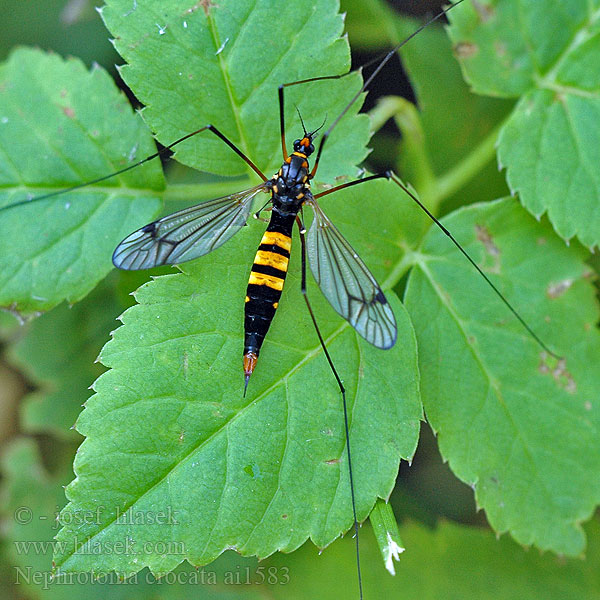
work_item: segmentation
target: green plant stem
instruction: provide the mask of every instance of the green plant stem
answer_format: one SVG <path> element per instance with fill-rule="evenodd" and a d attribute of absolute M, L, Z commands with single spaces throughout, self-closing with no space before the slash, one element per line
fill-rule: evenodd
<path fill-rule="evenodd" d="M 390 289 L 395 287 L 410 268 L 416 263 L 415 254 L 412 249 L 407 246 L 403 245 L 404 254 L 401 259 L 394 267 L 384 281 L 383 284 L 384 289 Z"/>
<path fill-rule="evenodd" d="M 435 184 L 435 194 L 438 204 L 458 191 L 480 172 L 485 165 L 495 156 L 496 146 L 500 131 L 504 125 L 504 122 L 500 122 L 490 133 L 487 137 L 456 165 L 445 173 L 437 178 Z"/>
<path fill-rule="evenodd" d="M 425 143 L 425 138 L 418 111 L 414 105 L 406 99 L 395 96 L 389 96 L 381 99 L 373 110 L 369 114 L 375 131 L 383 126 L 386 121 L 393 117 L 403 136 L 403 150 L 411 164 L 415 165 L 414 180 L 410 183 L 418 190 L 427 189 L 435 183 L 435 175 L 431 166 Z"/>
<path fill-rule="evenodd" d="M 434 214 L 438 214 L 440 203 L 458 191 L 480 172 L 483 167 L 494 157 L 498 137 L 504 123 L 498 124 L 483 141 L 453 167 L 441 175 L 436 177 L 430 162 L 423 129 L 418 111 L 413 104 L 400 97 L 384 97 L 369 114 L 371 118 L 374 130 L 380 129 L 388 119 L 393 118 L 401 132 L 403 137 L 403 151 L 406 159 L 413 165 L 414 174 L 410 183 L 417 191 L 422 201 Z"/>

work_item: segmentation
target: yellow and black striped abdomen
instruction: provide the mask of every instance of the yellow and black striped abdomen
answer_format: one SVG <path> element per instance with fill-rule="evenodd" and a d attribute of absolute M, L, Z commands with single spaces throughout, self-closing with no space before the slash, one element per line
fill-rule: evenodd
<path fill-rule="evenodd" d="M 255 360 L 258 356 L 263 341 L 275 314 L 282 291 L 289 264 L 291 244 L 291 232 L 294 222 L 293 218 L 283 220 L 279 219 L 277 223 L 271 222 L 260 243 L 249 278 L 245 302 L 245 341 L 244 356 L 251 354 Z"/>
<path fill-rule="evenodd" d="M 283 233 L 267 230 L 263 237 L 255 258 L 249 280 L 249 284 L 260 286 L 263 285 L 275 290 L 281 292 L 287 271 L 288 267 L 291 245 L 291 238 Z"/>

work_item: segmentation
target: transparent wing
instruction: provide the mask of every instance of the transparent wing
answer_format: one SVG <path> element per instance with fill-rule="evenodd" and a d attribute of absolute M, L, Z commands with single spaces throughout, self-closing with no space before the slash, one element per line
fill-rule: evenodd
<path fill-rule="evenodd" d="M 377 347 L 384 349 L 392 347 L 396 341 L 397 329 L 394 315 L 381 289 L 367 267 L 313 199 L 309 201 L 314 211 L 314 218 L 307 235 L 307 251 L 310 268 L 321 290 L 336 311 L 351 324 L 360 335 Z"/>
<path fill-rule="evenodd" d="M 253 199 L 258 193 L 266 189 L 265 183 L 250 189 L 196 205 L 174 213 L 151 223 L 130 234 L 118 245 L 113 254 L 112 261 L 117 268 L 128 270 L 139 270 L 167 264 L 177 264 L 194 259 L 210 252 L 226 242 L 245 225 L 250 213 Z"/>

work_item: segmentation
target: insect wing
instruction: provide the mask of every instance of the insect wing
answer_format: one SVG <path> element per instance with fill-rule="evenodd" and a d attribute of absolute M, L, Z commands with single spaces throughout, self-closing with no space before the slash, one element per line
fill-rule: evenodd
<path fill-rule="evenodd" d="M 327 217 L 315 201 L 310 200 L 314 213 L 314 219 L 307 235 L 307 252 L 311 270 L 321 290 L 336 311 L 351 324 L 354 329 L 363 337 L 378 348 L 387 349 L 394 345 L 397 335 L 397 329 L 394 314 L 377 282 L 361 259 Z"/>
<path fill-rule="evenodd" d="M 253 188 L 199 204 L 168 215 L 143 227 L 126 237 L 115 249 L 112 259 L 115 266 L 125 270 L 139 270 L 167 264 L 177 264 L 197 258 L 210 252 L 226 242 L 245 225 L 251 210 L 253 197 L 267 188 L 262 184 Z"/>

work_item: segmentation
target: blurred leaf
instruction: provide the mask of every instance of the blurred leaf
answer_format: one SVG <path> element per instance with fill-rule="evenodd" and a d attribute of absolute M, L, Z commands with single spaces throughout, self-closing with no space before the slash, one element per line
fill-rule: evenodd
<path fill-rule="evenodd" d="M 421 132 L 402 128 L 403 141 L 400 147 L 399 169 L 402 175 L 416 187 L 430 206 L 435 209 L 440 201 L 438 194 L 443 190 L 435 188 L 435 182 L 421 181 L 425 162 L 431 162 L 424 168 L 429 169 L 439 178 L 460 165 L 494 130 L 510 111 L 513 105 L 512 101 L 482 97 L 471 93 L 463 80 L 459 67 L 451 52 L 451 45 L 441 25 L 437 23 L 429 25 L 401 49 L 402 64 L 408 75 L 415 94 L 420 115 Z M 363 44 L 364 34 L 369 31 L 380 40 L 383 51 L 408 38 L 426 19 L 420 21 L 403 16 L 379 0 L 358 3 L 346 0 L 343 4 L 348 13 L 348 24 L 351 40 Z M 479 164 L 459 193 L 445 200 L 445 211 L 457 206 L 506 195 L 508 191 L 505 180 L 493 160 L 494 154 L 490 151 L 486 164 Z M 392 152 L 385 157 L 378 161 L 392 167 L 396 159 Z M 409 150 L 415 144 L 424 150 L 427 157 L 417 156 Z"/>
<path fill-rule="evenodd" d="M 277 88 L 279 84 L 317 76 L 339 74 L 349 69 L 349 50 L 347 41 L 342 38 L 343 22 L 335 0 L 319 0 L 309 9 L 302 3 L 282 3 L 275 0 L 248 0 L 215 4 L 216 9 L 205 11 L 200 3 L 184 12 L 178 0 L 151 0 L 132 9 L 131 0 L 109 0 L 102 12 L 103 19 L 116 38 L 115 46 L 128 64 L 120 70 L 124 80 L 146 107 L 142 115 L 164 145 L 211 122 L 228 137 L 269 176 L 281 165 L 281 143 L 278 126 Z M 294 106 L 299 108 L 308 129 L 316 129 L 327 116 L 329 124 L 360 87 L 360 76 L 356 74 L 341 81 L 322 81 L 286 89 L 286 117 L 288 144 L 303 131 Z M 354 117 L 361 105 L 357 102 L 331 137 L 319 168 L 319 180 L 331 182 L 337 176 L 355 174 L 357 165 L 365 157 L 369 131 L 367 116 Z M 176 160 L 202 170 L 227 175 L 245 174 L 249 169 L 219 138 L 207 131 L 181 144 L 176 151 Z M 275 17 L 277 34 L 263 36 L 265 23 L 273 23 Z"/>
<path fill-rule="evenodd" d="M 504 200 L 457 211 L 444 222 L 535 331 L 566 359 L 558 362 L 542 351 L 484 282 L 465 286 L 462 274 L 476 280 L 478 276 L 442 233 L 432 230 L 423 243 L 421 258 L 410 276 L 405 302 L 417 332 L 423 401 L 429 422 L 438 433 L 441 452 L 459 478 L 473 486 L 478 504 L 483 507 L 492 526 L 499 532 L 510 531 L 516 540 L 573 557 L 583 551 L 585 541 L 579 523 L 590 516 L 600 498 L 600 487 L 594 474 L 600 471 L 600 456 L 596 450 L 598 436 L 599 340 L 595 329 L 599 314 L 582 249 L 567 251 L 549 228 L 528 218 L 513 200 Z"/>
<path fill-rule="evenodd" d="M 573 60 L 587 55 L 594 47 L 588 35 L 593 32 L 594 16 L 593 11 L 598 9 L 597 1 L 564 0 L 539 3 L 523 0 L 477 0 L 477 2 L 464 2 L 459 9 L 450 11 L 449 18 L 451 25 L 449 32 L 467 79 L 477 93 L 503 97 L 519 97 L 540 83 L 539 79 L 558 67 L 559 72 L 570 64 L 574 67 Z M 598 73 L 589 72 L 586 77 L 589 84 Z"/>
<path fill-rule="evenodd" d="M 536 217 L 546 213 L 558 233 L 566 240 L 576 236 L 587 246 L 594 247 L 600 240 L 598 213 L 600 202 L 600 178 L 597 167 L 600 162 L 600 1 L 565 0 L 549 2 L 535 2 L 520 0 L 480 0 L 451 12 L 452 27 L 450 33 L 467 78 L 477 93 L 521 98 L 501 134 L 499 142 L 499 162 L 506 167 L 511 191 L 518 192 L 524 206 Z"/>
<path fill-rule="evenodd" d="M 0 67 L 0 148 L 5 158 L 0 163 L 0 206 L 5 206 L 104 175 L 124 166 L 135 157 L 140 158 L 152 152 L 152 141 L 139 119 L 134 117 L 124 97 L 116 89 L 107 74 L 98 67 L 89 72 L 75 59 L 64 61 L 54 55 L 46 55 L 34 50 L 19 49 L 14 52 L 7 63 Z M 113 248 L 127 233 L 152 217 L 159 207 L 156 191 L 162 186 L 158 165 L 148 165 L 97 186 L 72 192 L 67 195 L 13 208 L 0 212 L 0 305 L 25 313 L 49 309 L 63 301 L 74 302 L 86 295 L 112 268 L 110 258 Z"/>
<path fill-rule="evenodd" d="M 197 600 L 232 600 L 240 597 L 240 592 L 246 592 L 243 598 L 256 599 L 264 597 L 260 588 L 240 585 L 223 585 L 227 572 L 244 574 L 247 568 L 252 574 L 256 568 L 256 562 L 242 559 L 230 551 L 208 570 L 199 571 L 187 565 L 183 565 L 167 580 L 158 580 L 145 570 L 123 582 L 116 576 L 100 577 L 91 569 L 72 578 L 54 578 L 52 571 L 52 551 L 55 543 L 52 539 L 57 529 L 56 514 L 64 499 L 63 484 L 69 479 L 70 469 L 66 462 L 55 475 L 48 473 L 41 462 L 38 450 L 31 439 L 17 439 L 3 452 L 2 461 L 3 481 L 1 511 L 3 536 L 2 551 L 3 557 L 11 567 L 7 574 L 10 582 L 18 592 L 14 597 L 23 598 L 57 599 L 80 597 L 107 600 L 160 598 L 165 600 L 189 598 L 191 592 Z M 87 518 L 92 521 L 96 516 L 88 513 Z"/>
<path fill-rule="evenodd" d="M 19 315 L 13 311 L 8 311 L 5 309 L 0 309 L 0 340 L 4 341 L 9 341 L 17 335 L 23 322 Z"/>
<path fill-rule="evenodd" d="M 21 0 L 4 0 L 0 5 L 0 21 L 3 26 L 3 34 L 0 38 L 0 60 L 5 60 L 12 47 L 20 45 L 31 45 L 63 55 L 76 55 L 88 65 L 98 63 L 109 69 L 113 67 L 118 57 L 109 41 L 107 33 L 95 9 L 96 3 L 92 0 L 45 0 L 41 2 L 25 2 Z"/>
<path fill-rule="evenodd" d="M 388 8 L 387 4 L 380 0 L 340 0 L 341 8 L 345 15 L 345 24 L 353 51 L 359 50 L 378 51 L 390 45 L 390 34 L 393 30 L 392 20 L 396 13 Z"/>
<path fill-rule="evenodd" d="M 497 539 L 491 531 L 442 522 L 433 531 L 412 522 L 399 528 L 406 549 L 396 566 L 397 573 L 394 578 L 385 571 L 370 529 L 363 526 L 361 538 L 361 558 L 365 598 L 388 598 L 414 600 L 457 600 L 472 599 L 515 600 L 554 600 L 592 600 L 600 598 L 600 526 L 596 518 L 585 526 L 590 542 L 586 560 L 557 558 L 550 554 L 543 555 L 533 550 L 527 552 L 508 538 Z M 289 569 L 289 584 L 270 588 L 273 598 L 319 598 L 323 600 L 357 597 L 354 545 L 349 535 L 318 556 L 308 544 L 292 556 L 277 555 L 266 561 L 265 568 Z"/>
<path fill-rule="evenodd" d="M 54 435 L 73 437 L 72 428 L 84 402 L 90 396 L 89 387 L 103 370 L 99 365 L 94 364 L 109 331 L 117 326 L 116 320 L 123 307 L 116 301 L 114 285 L 103 283 L 81 302 L 71 307 L 64 303 L 29 324 L 27 334 L 10 351 L 12 362 L 20 366 L 31 382 L 38 385 L 39 389 L 29 394 L 24 401 L 22 426 L 26 431 L 50 433 Z"/>
<path fill-rule="evenodd" d="M 451 45 L 444 30 L 436 25 L 427 28 L 402 48 L 401 53 L 403 63 L 414 89 L 421 115 L 425 143 L 434 172 L 440 177 L 467 157 L 494 129 L 508 114 L 513 104 L 509 101 L 483 97 L 471 93 L 463 80 L 459 67 L 451 52 Z M 449 203 L 453 205 L 483 201 L 506 195 L 507 189 L 504 179 L 498 169 L 492 153 L 487 163 L 480 165 L 473 178 Z M 397 33 L 399 40 L 407 36 L 417 28 L 418 22 L 407 19 L 398 22 Z M 403 159 L 401 172 L 410 182 L 412 166 Z"/>
<path fill-rule="evenodd" d="M 43 592 L 51 577 L 52 538 L 57 528 L 56 518 L 60 507 L 64 502 L 64 494 L 62 486 L 68 479 L 70 470 L 68 463 L 63 465 L 62 470 L 53 476 L 46 471 L 41 463 L 39 454 L 35 444 L 31 439 L 17 439 L 3 452 L 2 459 L 3 482 L 2 495 L 2 512 L 4 547 L 4 552 L 13 567 L 10 574 L 13 584 L 19 582 L 18 588 L 31 597 L 60 597 L 71 593 L 71 586 L 55 586 L 51 591 Z M 100 597 L 103 586 L 88 585 L 86 588 L 92 597 Z"/>

